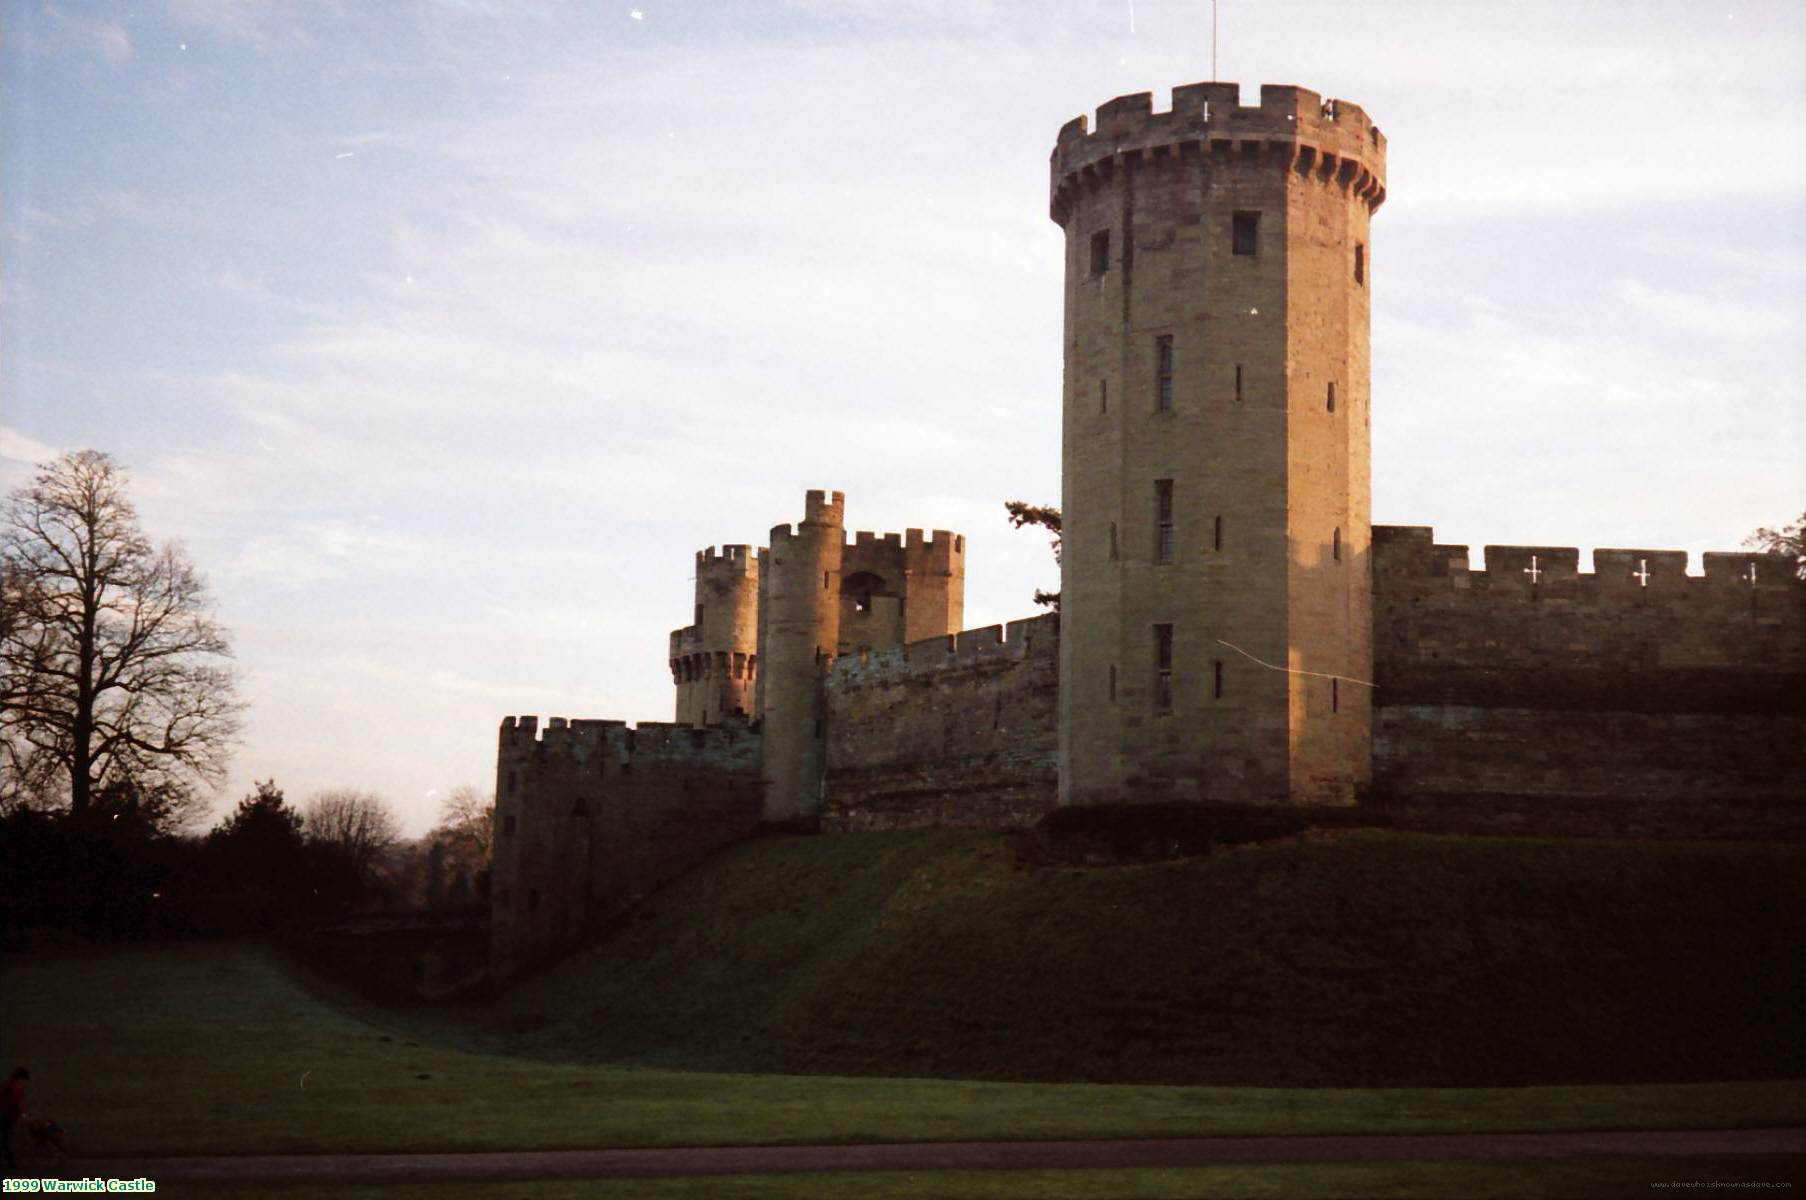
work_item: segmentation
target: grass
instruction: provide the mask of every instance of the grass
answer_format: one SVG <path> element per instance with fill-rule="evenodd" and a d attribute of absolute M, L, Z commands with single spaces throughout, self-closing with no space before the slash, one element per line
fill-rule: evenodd
<path fill-rule="evenodd" d="M 1801 944 L 1806 943 L 1806 852 L 1790 846 L 1450 838 L 1369 831 L 1244 849 L 1203 859 L 1089 870 L 1034 869 L 1019 862 L 1006 838 L 954 832 L 759 839 L 730 850 L 648 901 L 612 937 L 462 1018 L 510 1050 L 691 1069 L 1273 1086 L 1473 1086 L 1740 1079 L 1805 1075 Z"/>
<path fill-rule="evenodd" d="M 580 1197 L 631 1197 L 657 1200 L 839 1200 L 850 1195 L 869 1200 L 918 1200 L 955 1196 L 973 1200 L 1314 1200 L 1321 1197 L 1444 1200 L 1455 1195 L 1473 1200 L 1649 1197 L 1654 1182 L 1797 1182 L 1806 1177 L 1806 1160 L 1796 1156 L 1764 1157 L 1698 1156 L 1604 1158 L 1556 1161 L 1533 1160 L 1159 1169 L 738 1176 L 678 1179 L 314 1188 L 186 1188 L 209 1199 L 319 1195 L 345 1200 L 574 1200 Z"/>
<path fill-rule="evenodd" d="M 1460 842 L 1389 835 L 1261 848 L 1194 863 L 1089 871 L 1023 871 L 996 837 L 933 834 L 759 841 L 736 849 L 650 901 L 616 937 L 495 1004 L 448 1014 L 392 1014 L 346 1000 L 253 943 L 190 943 L 43 953 L 6 960 L 0 1059 L 33 1067 L 32 1110 L 63 1122 L 78 1154 L 464 1150 L 825 1141 L 1712 1127 L 1806 1123 L 1806 1093 L 1788 1078 L 1463 1088 L 1224 1086 L 1248 1078 L 1357 1077 L 1340 1061 L 1306 1071 L 1308 1054 L 1344 1054 L 1379 1077 L 1472 1073 L 1519 1049 L 1546 1073 L 1594 1075 L 1616 1061 L 1638 1066 L 1798 1076 L 1797 964 L 1780 952 L 1799 940 L 1798 853 L 1787 848 Z M 1159 1074 L 1162 1054 L 1220 1084 L 1022 1082 L 671 1070 L 723 1060 L 899 1072 L 957 1069 L 956 1049 L 993 1073 Z M 1560 1067 L 1535 1035 L 1583 1057 L 1582 1071 Z M 1411 1070 L 1388 1067 L 1362 1037 L 1404 1057 Z M 1456 1055 L 1460 1030 L 1475 1039 L 1480 1057 Z M 1514 977 L 1541 962 L 1557 975 Z M 1407 1045 L 1415 1028 L 1432 1050 Z"/>

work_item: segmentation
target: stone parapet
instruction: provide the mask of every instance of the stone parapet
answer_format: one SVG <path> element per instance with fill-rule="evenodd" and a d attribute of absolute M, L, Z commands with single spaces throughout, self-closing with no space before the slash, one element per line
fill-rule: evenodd
<path fill-rule="evenodd" d="M 1241 106 L 1239 83 L 1198 83 L 1173 89 L 1171 110 L 1154 113 L 1151 92 L 1119 96 L 1097 109 L 1095 130 L 1085 116 L 1078 116 L 1061 128 L 1050 164 L 1051 215 L 1063 226 L 1069 206 L 1069 193 L 1108 177 L 1120 159 L 1189 153 L 1267 162 L 1318 179 L 1365 200 L 1371 211 L 1385 200 L 1385 137 L 1360 106 L 1292 85 L 1262 85 L 1259 107 Z"/>

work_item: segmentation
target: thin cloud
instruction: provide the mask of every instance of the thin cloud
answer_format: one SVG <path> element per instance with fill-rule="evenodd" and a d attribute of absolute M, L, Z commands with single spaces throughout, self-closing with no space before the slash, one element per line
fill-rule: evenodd
<path fill-rule="evenodd" d="M 113 66 L 123 65 L 134 57 L 132 39 L 124 26 L 118 22 L 97 19 L 68 12 L 59 7 L 46 4 L 42 10 L 50 19 L 54 27 L 53 37 L 56 44 L 72 51 L 89 55 Z"/>
<path fill-rule="evenodd" d="M 1698 336 L 1742 342 L 1798 338 L 1802 332 L 1799 303 L 1788 304 L 1786 296 L 1738 297 L 1721 292 L 1714 294 L 1657 287 L 1636 279 L 1619 279 L 1610 288 L 1612 296 L 1634 312 L 1637 319 L 1647 319 L 1670 329 Z"/>
<path fill-rule="evenodd" d="M 11 462 L 36 465 L 50 462 L 62 453 L 59 449 L 11 427 L 0 425 L 0 458 Z"/>

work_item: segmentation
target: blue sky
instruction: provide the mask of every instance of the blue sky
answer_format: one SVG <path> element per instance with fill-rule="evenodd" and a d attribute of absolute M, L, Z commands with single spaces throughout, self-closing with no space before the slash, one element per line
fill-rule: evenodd
<path fill-rule="evenodd" d="M 1116 95 L 1210 78 L 1208 3 L 540 3 L 476 0 L 376 4 L 182 0 L 125 5 L 19 0 L 0 9 L 0 481 L 11 489 L 57 451 L 94 445 L 126 463 L 147 528 L 182 541 L 211 579 L 244 672 L 250 719 L 221 807 L 271 775 L 296 798 L 333 785 L 376 789 L 418 831 L 453 785 L 492 783 L 494 728 L 507 713 L 670 719 L 665 633 L 688 618 L 692 552 L 797 518 L 806 487 L 843 488 L 855 528 L 951 527 L 969 535 L 968 624 L 1027 616 L 1033 587 L 1056 582 L 1042 538 L 1007 529 L 1002 499 L 1058 497 L 1061 232 L 1047 219 L 1046 160 L 1060 124 Z M 1433 524 L 1446 542 L 1544 544 L 1721 550 L 1806 508 L 1806 232 L 1806 10 L 1794 3 L 1225 3 L 1219 74 L 1244 84 L 1297 83 L 1362 104 L 1389 136 L 1389 197 L 1372 232 L 1374 512 L 1379 523 Z"/>

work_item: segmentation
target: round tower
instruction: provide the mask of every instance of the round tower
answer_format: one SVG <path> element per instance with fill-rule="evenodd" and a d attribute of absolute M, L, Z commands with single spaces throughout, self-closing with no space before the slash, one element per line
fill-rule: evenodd
<path fill-rule="evenodd" d="M 1061 129 L 1051 163 L 1051 214 L 1066 232 L 1063 418 L 1060 780 L 1064 804 L 1196 799 L 1232 803 L 1351 803 L 1369 775 L 1370 752 L 1369 217 L 1384 198 L 1384 138 L 1359 107 L 1294 86 L 1262 86 L 1259 107 L 1242 107 L 1236 83 L 1203 83 L 1174 89 L 1172 111 L 1154 114 L 1149 93 L 1120 97 Z"/>
<path fill-rule="evenodd" d="M 757 698 L 763 718 L 762 772 L 765 789 L 765 819 L 778 822 L 819 815 L 825 758 L 822 700 L 823 673 L 837 651 L 840 600 L 840 573 L 844 534 L 842 493 L 813 490 L 806 494 L 805 517 L 795 528 L 782 524 L 771 529 L 769 548 L 761 550 L 758 571 Z"/>
<path fill-rule="evenodd" d="M 758 562 L 748 545 L 723 545 L 718 553 L 713 546 L 697 552 L 695 559 L 694 625 L 671 632 L 669 660 L 676 688 L 676 721 L 699 726 L 712 724 L 733 713 L 755 716 L 755 683 L 757 666 Z"/>

